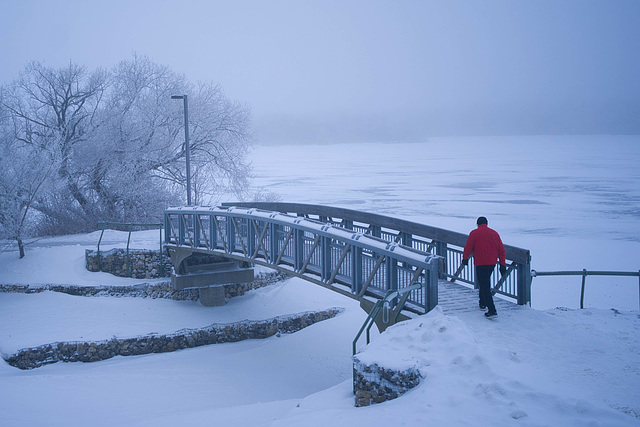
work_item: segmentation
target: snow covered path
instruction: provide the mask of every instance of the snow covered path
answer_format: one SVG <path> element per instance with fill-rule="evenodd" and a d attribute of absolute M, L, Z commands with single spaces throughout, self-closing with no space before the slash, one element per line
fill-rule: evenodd
<path fill-rule="evenodd" d="M 96 363 L 60 363 L 24 372 L 0 363 L 0 420 L 3 425 L 134 425 L 228 425 L 245 426 L 350 425 L 357 424 L 382 425 L 400 418 L 407 426 L 420 425 L 427 418 L 440 425 L 467 425 L 484 413 L 492 425 L 546 425 L 640 425 L 639 357 L 640 351 L 640 314 L 592 309 L 539 311 L 526 307 L 514 307 L 493 320 L 484 319 L 480 310 L 468 310 L 446 315 L 440 310 L 389 329 L 384 335 L 375 336 L 363 356 L 392 369 L 418 365 L 425 377 L 421 385 L 397 400 L 365 409 L 352 407 L 350 344 L 365 316 L 354 301 L 296 278 L 281 284 L 253 291 L 221 308 L 204 308 L 191 303 L 133 298 L 75 297 L 47 292 L 40 294 L 0 294 L 1 312 L 24 316 L 0 327 L 0 343 L 4 348 L 21 347 L 23 340 L 55 342 L 63 332 L 70 340 L 76 334 L 94 333 L 99 336 L 121 330 L 134 335 L 222 321 L 339 305 L 347 308 L 343 314 L 290 335 L 141 356 L 119 357 Z M 43 308 L 62 304 L 69 316 L 49 312 Z M 78 322 L 92 315 L 103 316 L 103 322 Z"/>
<path fill-rule="evenodd" d="M 174 414 L 187 414 L 200 410 L 255 405 L 262 406 L 260 414 L 273 406 L 279 411 L 292 405 L 288 400 L 306 396 L 340 383 L 351 375 L 350 344 L 365 316 L 355 301 L 297 279 L 265 288 L 234 299 L 225 307 L 209 308 L 186 302 L 134 298 L 76 297 L 48 292 L 40 294 L 0 294 L 0 310 L 25 317 L 1 322 L 0 343 L 7 348 L 22 347 L 24 343 L 44 339 L 49 342 L 93 334 L 97 338 L 121 329 L 131 335 L 192 327 L 250 318 L 265 318 L 280 314 L 338 305 L 348 308 L 339 318 L 317 324 L 291 335 L 227 344 L 221 344 L 172 353 L 114 358 L 100 363 L 60 363 L 28 371 L 20 371 L 4 363 L 0 364 L 0 419 L 3 425 L 49 425 L 67 422 L 71 425 L 79 425 L 90 415 L 95 425 L 134 425 L 150 419 L 149 425 L 155 425 Z M 102 324 L 77 320 L 102 316 Z M 243 416 L 244 411 L 236 408 L 232 417 Z M 56 310 L 40 310 L 48 306 L 59 306 Z M 114 312 L 127 315 L 111 316 Z"/>
<path fill-rule="evenodd" d="M 61 341 L 94 341 L 107 340 L 115 337 L 123 339 L 152 334 L 169 334 L 185 328 L 199 328 L 218 323 L 230 323 L 245 320 L 262 320 L 282 315 L 325 309 L 337 304 L 341 306 L 353 304 L 358 307 L 357 303 L 345 298 L 336 298 L 332 293 L 322 292 L 322 288 L 310 284 L 300 279 L 292 279 L 288 282 L 272 285 L 259 292 L 250 292 L 245 296 L 230 299 L 226 305 L 221 307 L 205 307 L 197 302 L 162 299 L 119 297 L 82 297 L 47 291 L 35 294 L 0 293 L 0 310 L 3 314 L 0 318 L 0 353 L 11 354 L 24 348 Z"/>

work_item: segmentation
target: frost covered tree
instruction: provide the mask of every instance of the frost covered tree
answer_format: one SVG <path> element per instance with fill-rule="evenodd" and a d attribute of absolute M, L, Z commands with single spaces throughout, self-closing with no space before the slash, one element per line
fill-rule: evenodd
<path fill-rule="evenodd" d="M 28 64 L 18 79 L 0 88 L 0 137 L 2 141 L 0 205 L 3 234 L 7 237 L 30 222 L 40 234 L 68 233 L 93 230 L 97 221 L 158 222 L 164 208 L 171 204 L 182 204 L 184 199 L 185 173 L 184 119 L 182 104 L 171 100 L 171 95 L 188 94 L 190 111 L 190 152 L 196 203 L 209 203 L 222 193 L 236 193 L 241 199 L 248 185 L 250 170 L 246 158 L 251 142 L 249 108 L 226 98 L 220 87 L 209 83 L 192 84 L 184 77 L 144 57 L 134 55 L 131 59 L 123 61 L 110 71 L 98 70 L 92 71 L 73 63 L 56 70 L 36 62 Z"/>
<path fill-rule="evenodd" d="M 12 130 L 15 126 L 11 116 L 6 110 L 0 110 L 0 238 L 17 241 L 20 258 L 25 256 L 23 237 L 29 234 L 29 215 L 38 196 L 50 190 L 49 186 L 53 182 L 50 178 L 57 168 L 57 158 L 49 156 L 41 145 L 34 145 L 21 141 L 12 139 Z M 0 91 L 0 100 L 4 97 L 5 93 Z"/>
<path fill-rule="evenodd" d="M 221 193 L 235 192 L 240 196 L 247 186 L 250 172 L 246 157 L 251 143 L 249 107 L 227 99 L 219 86 L 208 83 L 191 84 L 183 77 L 172 72 L 166 67 L 158 65 L 146 58 L 135 56 L 132 60 L 123 61 L 115 69 L 113 79 L 114 92 L 111 98 L 112 105 L 107 109 L 119 115 L 110 120 L 110 140 L 118 144 L 117 151 L 123 153 L 140 152 L 137 162 L 140 169 L 163 182 L 165 188 L 185 194 L 186 179 L 183 108 L 182 103 L 170 100 L 172 95 L 189 94 L 190 152 L 196 203 L 207 203 Z"/>
<path fill-rule="evenodd" d="M 85 182 L 81 173 L 77 167 L 76 156 L 79 146 L 89 143 L 92 133 L 96 126 L 100 103 L 106 88 L 107 74 L 99 70 L 89 74 L 84 68 L 72 63 L 60 69 L 48 68 L 37 62 L 29 63 L 18 80 L 10 84 L 3 95 L 2 106 L 5 113 L 9 115 L 12 123 L 12 134 L 3 136 L 13 149 L 11 154 L 19 157 L 21 151 L 28 151 L 32 161 L 37 165 L 51 159 L 56 159 L 54 176 L 47 175 L 59 185 L 51 186 L 59 191 L 42 193 L 32 202 L 32 207 L 40 212 L 50 221 L 65 222 L 69 217 L 68 211 L 74 211 L 78 218 L 92 218 L 93 206 L 85 190 Z"/>

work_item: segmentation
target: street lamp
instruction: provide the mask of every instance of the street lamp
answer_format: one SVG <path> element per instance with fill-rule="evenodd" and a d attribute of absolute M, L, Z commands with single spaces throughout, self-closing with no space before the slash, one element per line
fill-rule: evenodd
<path fill-rule="evenodd" d="M 188 99 L 186 94 L 184 95 L 177 95 L 171 96 L 171 99 L 184 99 L 184 109 L 185 145 L 186 167 L 187 189 L 187 205 L 191 207 L 191 186 L 190 163 L 190 156 L 189 137 L 188 114 Z"/>

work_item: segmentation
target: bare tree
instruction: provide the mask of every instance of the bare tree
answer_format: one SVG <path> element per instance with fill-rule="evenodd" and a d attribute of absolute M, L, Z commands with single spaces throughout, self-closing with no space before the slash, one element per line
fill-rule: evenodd
<path fill-rule="evenodd" d="M 58 70 L 46 67 L 38 62 L 29 63 L 18 80 L 11 85 L 3 102 L 3 107 L 11 114 L 14 124 L 14 137 L 17 143 L 38 149 L 42 154 L 51 158 L 58 158 L 57 173 L 72 201 L 86 216 L 90 216 L 92 209 L 92 203 L 83 190 L 84 183 L 82 174 L 75 167 L 74 158 L 76 147 L 89 141 L 93 131 L 98 125 L 96 120 L 107 81 L 107 74 L 100 70 L 88 74 L 85 68 L 72 63 Z M 38 202 L 38 209 L 46 211 L 50 208 L 46 203 L 46 198 Z"/>
<path fill-rule="evenodd" d="M 135 56 L 132 60 L 120 62 L 114 73 L 115 89 L 112 103 L 119 106 L 109 110 L 123 113 L 117 120 L 117 129 L 122 153 L 138 149 L 141 153 L 137 161 L 142 163 L 145 171 L 151 171 L 154 177 L 164 181 L 166 187 L 184 193 L 186 150 L 183 133 L 183 104 L 169 99 L 172 95 L 188 93 L 189 97 L 190 121 L 190 151 L 196 203 L 206 203 L 222 192 L 232 191 L 240 193 L 249 185 L 250 169 L 246 158 L 253 138 L 249 130 L 251 113 L 247 106 L 228 100 L 219 86 L 208 83 L 190 84 L 183 76 L 174 74 L 165 67 L 156 64 L 144 57 Z"/>
<path fill-rule="evenodd" d="M 2 224 L 18 224 L 11 227 L 23 234 L 30 212 L 35 212 L 40 233 L 65 233 L 90 230 L 98 220 L 137 222 L 157 221 L 167 205 L 179 203 L 184 193 L 186 148 L 184 144 L 182 104 L 170 100 L 172 95 L 189 93 L 190 111 L 190 147 L 196 203 L 207 203 L 222 192 L 242 194 L 248 187 L 250 168 L 246 158 L 251 143 L 249 107 L 226 99 L 219 86 L 206 83 L 192 84 L 182 76 L 144 57 L 134 55 L 132 59 L 123 61 L 109 73 L 101 70 L 91 71 L 72 63 L 60 69 L 50 68 L 36 62 L 28 64 L 18 80 L 1 88 L 0 105 L 2 151 L 0 159 L 5 166 L 1 175 Z M 38 174 L 29 176 L 21 165 L 37 165 Z"/>
<path fill-rule="evenodd" d="M 189 111 L 190 115 L 190 149 L 194 173 L 195 203 L 205 203 L 215 198 L 219 194 L 232 192 L 240 196 L 248 189 L 251 176 L 250 167 L 246 159 L 253 138 L 249 131 L 251 113 L 248 106 L 228 100 L 219 86 L 210 84 L 199 84 L 191 90 Z M 183 169 L 181 164 L 175 164 L 160 171 L 179 175 Z"/>
<path fill-rule="evenodd" d="M 24 243 L 24 237 L 31 209 L 39 195 L 49 190 L 51 182 L 50 178 L 57 166 L 57 159 L 43 152 L 42 147 L 23 143 L 15 144 L 11 137 L 10 129 L 12 124 L 10 118 L 5 112 L 0 118 L 0 238 L 6 238 L 17 241 L 20 259 L 25 256 Z"/>

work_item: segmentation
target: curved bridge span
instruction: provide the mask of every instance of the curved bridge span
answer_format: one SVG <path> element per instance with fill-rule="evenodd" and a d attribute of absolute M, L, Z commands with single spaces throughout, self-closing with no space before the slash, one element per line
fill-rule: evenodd
<path fill-rule="evenodd" d="M 219 255 L 233 260 L 266 266 L 304 279 L 360 301 L 366 312 L 376 301 L 388 297 L 391 311 L 407 310 L 419 314 L 427 313 L 438 304 L 438 283 L 451 279 L 471 287 L 475 280 L 472 265 L 459 270 L 466 235 L 386 216 L 327 206 L 285 203 L 232 203 L 217 207 L 182 207 L 165 210 L 165 246 L 171 255 L 177 274 L 184 273 L 182 262 L 194 253 Z M 505 245 L 510 272 L 505 280 L 494 279 L 495 292 L 518 304 L 530 303 L 530 255 L 528 250 Z"/>

